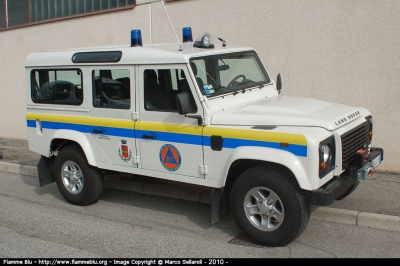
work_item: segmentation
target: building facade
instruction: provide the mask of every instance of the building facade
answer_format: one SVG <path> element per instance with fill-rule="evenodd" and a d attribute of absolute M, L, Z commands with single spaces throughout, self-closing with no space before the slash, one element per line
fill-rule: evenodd
<path fill-rule="evenodd" d="M 252 46 L 258 53 L 273 80 L 279 72 L 282 76 L 283 86 L 282 94 L 310 98 L 368 108 L 375 120 L 373 144 L 385 148 L 385 161 L 379 170 L 399 174 L 400 168 L 395 158 L 400 157 L 400 146 L 397 142 L 397 135 L 400 129 L 397 119 L 400 115 L 400 50 L 398 46 L 400 39 L 398 31 L 400 24 L 400 0 L 324 0 L 320 1 L 302 0 L 297 1 L 283 0 L 179 0 L 166 2 L 166 7 L 180 39 L 182 27 L 191 26 L 194 38 L 206 31 L 214 35 L 214 42 L 218 42 L 217 37 L 222 37 L 230 45 Z M 130 30 L 141 29 L 144 44 L 155 43 L 178 42 L 160 1 L 141 0 L 0 0 L 0 61 L 2 66 L 0 74 L 0 138 L 26 139 L 25 99 L 27 85 L 24 69 L 25 59 L 29 52 L 95 46 L 130 45 Z"/>

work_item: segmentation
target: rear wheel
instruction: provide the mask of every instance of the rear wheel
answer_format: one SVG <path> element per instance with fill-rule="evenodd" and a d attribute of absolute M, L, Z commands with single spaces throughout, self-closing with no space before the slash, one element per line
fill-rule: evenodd
<path fill-rule="evenodd" d="M 241 230 L 252 238 L 258 244 L 270 246 L 283 246 L 288 244 L 301 235 L 307 226 L 310 216 L 310 203 L 309 198 L 296 184 L 292 184 L 285 176 L 285 173 L 275 168 L 271 168 L 264 166 L 256 166 L 244 172 L 240 175 L 233 185 L 230 198 L 231 200 L 231 208 L 235 220 Z"/>
<path fill-rule="evenodd" d="M 57 156 L 55 162 L 55 179 L 60 192 L 67 201 L 73 204 L 82 206 L 89 205 L 97 201 L 102 192 L 103 186 L 103 176 L 101 171 L 97 168 L 89 165 L 84 154 L 79 146 L 72 145 L 74 146 L 69 146 L 61 150 Z"/>

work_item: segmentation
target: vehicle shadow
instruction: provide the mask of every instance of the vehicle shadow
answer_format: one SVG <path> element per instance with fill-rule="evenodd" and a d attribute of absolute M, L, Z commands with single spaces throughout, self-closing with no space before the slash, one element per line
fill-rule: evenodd
<path fill-rule="evenodd" d="M 33 191 L 37 196 L 37 202 L 68 211 L 91 215 L 105 219 L 110 219 L 121 222 L 148 228 L 167 227 L 173 230 L 182 230 L 206 232 L 207 231 L 218 231 L 230 239 L 238 235 L 240 231 L 236 225 L 230 213 L 226 214 L 215 224 L 211 224 L 211 206 L 210 204 L 163 196 L 152 195 L 104 187 L 102 194 L 97 202 L 88 206 L 78 206 L 68 203 L 63 197 L 59 191 L 56 182 L 43 187 L 39 186 L 38 179 L 21 175 L 21 179 L 26 185 L 34 187 Z"/>

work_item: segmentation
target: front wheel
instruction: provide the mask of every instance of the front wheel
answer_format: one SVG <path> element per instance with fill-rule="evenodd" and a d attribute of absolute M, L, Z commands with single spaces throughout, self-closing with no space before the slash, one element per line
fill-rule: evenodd
<path fill-rule="evenodd" d="M 69 202 L 73 204 L 82 206 L 89 205 L 97 201 L 102 192 L 103 186 L 103 177 L 102 173 L 99 169 L 89 165 L 84 154 L 79 146 L 72 145 L 65 148 L 60 151 L 55 160 L 55 180 L 59 190 L 65 199 Z"/>
<path fill-rule="evenodd" d="M 247 234 L 258 244 L 269 246 L 283 246 L 288 244 L 293 241 L 302 234 L 308 223 L 310 216 L 310 204 L 309 197 L 295 185 L 288 180 L 285 172 L 277 169 L 264 166 L 255 166 L 242 173 L 235 182 L 232 188 L 230 196 L 233 216 L 240 229 Z"/>

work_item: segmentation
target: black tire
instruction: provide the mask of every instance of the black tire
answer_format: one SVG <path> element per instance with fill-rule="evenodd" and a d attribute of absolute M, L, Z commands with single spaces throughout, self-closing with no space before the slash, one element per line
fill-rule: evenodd
<path fill-rule="evenodd" d="M 277 168 L 273 168 L 265 166 L 256 166 L 247 170 L 240 175 L 233 185 L 230 196 L 231 211 L 236 222 L 240 229 L 254 240 L 257 244 L 269 246 L 284 246 L 290 243 L 300 236 L 304 231 L 310 219 L 310 200 L 306 193 L 299 188 L 298 185 L 293 183 L 285 177 L 288 173 Z M 254 196 L 250 196 L 253 192 L 261 193 L 264 196 L 258 198 L 263 200 L 257 204 Z M 258 223 L 262 220 L 265 221 L 270 220 L 270 229 L 265 224 Z M 247 215 L 245 209 L 254 211 L 255 215 Z M 274 196 L 276 200 L 273 203 L 269 202 Z M 244 207 L 252 204 L 257 207 Z M 261 217 L 261 213 L 265 215 Z"/>
<path fill-rule="evenodd" d="M 355 191 L 355 190 L 358 186 L 360 182 L 361 181 L 356 181 L 356 183 L 352 186 L 344 193 L 335 200 L 341 200 L 345 198 Z"/>
<path fill-rule="evenodd" d="M 104 181 L 102 172 L 99 169 L 88 164 L 87 160 L 83 152 L 79 146 L 73 145 L 60 150 L 55 160 L 55 180 L 59 190 L 65 199 L 69 202 L 75 205 L 85 206 L 96 202 L 102 193 Z"/>

